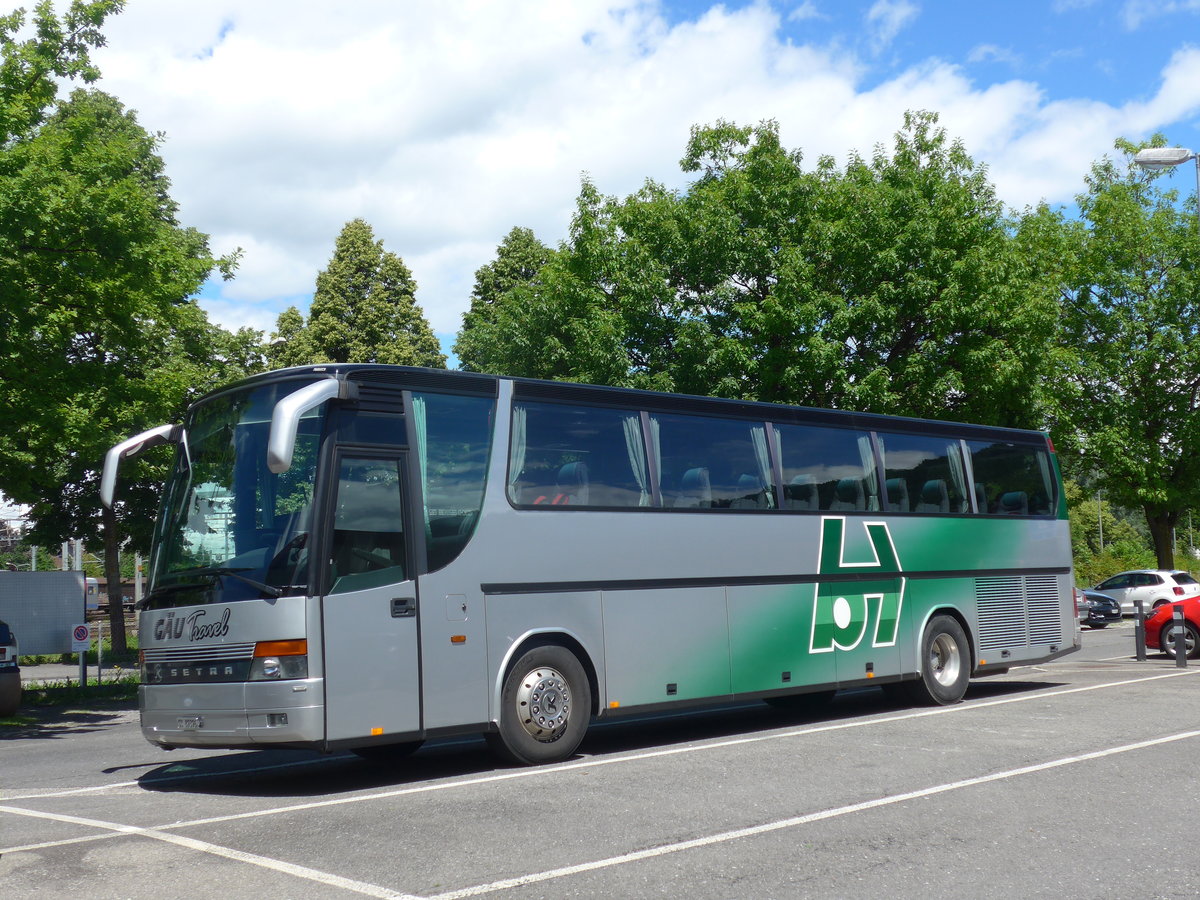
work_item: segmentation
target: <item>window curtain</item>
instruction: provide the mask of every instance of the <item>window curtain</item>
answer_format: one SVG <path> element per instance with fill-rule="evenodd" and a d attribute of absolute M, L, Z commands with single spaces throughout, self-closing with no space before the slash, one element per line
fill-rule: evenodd
<path fill-rule="evenodd" d="M 970 506 L 966 475 L 961 442 L 948 443 L 946 450 L 952 476 L 958 495 L 960 509 L 955 511 L 969 512 Z"/>
<path fill-rule="evenodd" d="M 875 470 L 875 459 L 870 434 L 863 434 L 858 439 L 858 447 L 864 474 L 864 484 L 867 497 L 867 510 L 878 511 L 880 507 L 878 481 Z"/>
<path fill-rule="evenodd" d="M 428 504 L 428 481 L 427 476 L 428 458 L 427 412 L 426 401 L 423 396 L 414 394 L 412 400 L 420 478 L 423 521 L 427 540 L 431 538 L 431 531 Z"/>
<path fill-rule="evenodd" d="M 622 422 L 626 447 L 630 466 L 640 490 L 639 506 L 644 507 L 650 505 L 652 495 L 650 487 L 648 467 L 640 424 L 640 414 L 634 413 L 623 418 Z"/>
<path fill-rule="evenodd" d="M 764 486 L 764 491 L 768 508 L 775 508 L 775 493 L 772 488 L 773 481 L 766 426 L 751 426 L 751 433 L 759 479 Z"/>
<path fill-rule="evenodd" d="M 512 420 L 511 424 L 508 495 L 513 502 L 520 502 L 520 497 L 516 495 L 514 488 L 523 473 L 527 449 L 527 412 L 525 408 L 515 404 L 512 409 Z"/>
<path fill-rule="evenodd" d="M 648 416 L 650 445 L 654 466 L 654 470 L 660 480 L 659 488 L 661 492 L 661 473 L 662 469 L 660 431 L 660 423 L 654 416 Z"/>

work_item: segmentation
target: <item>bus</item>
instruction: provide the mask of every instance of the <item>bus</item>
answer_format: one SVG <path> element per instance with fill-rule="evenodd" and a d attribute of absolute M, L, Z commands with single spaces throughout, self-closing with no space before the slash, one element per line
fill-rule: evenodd
<path fill-rule="evenodd" d="M 1053 445 L 1041 432 L 458 372 L 368 364 L 328 364 L 257 375 L 197 400 L 180 424 L 160 426 L 114 446 L 106 456 L 100 493 L 112 505 L 120 462 L 156 444 L 174 444 L 174 460 L 155 528 L 147 594 L 138 612 L 141 661 L 140 718 L 144 737 L 163 748 L 305 748 L 387 758 L 402 756 L 430 738 L 481 732 L 500 755 L 522 765 L 571 757 L 594 719 L 755 700 L 781 705 L 822 700 L 843 689 L 871 686 L 921 704 L 960 702 L 971 678 L 1058 658 L 1079 648 L 1066 504 Z"/>

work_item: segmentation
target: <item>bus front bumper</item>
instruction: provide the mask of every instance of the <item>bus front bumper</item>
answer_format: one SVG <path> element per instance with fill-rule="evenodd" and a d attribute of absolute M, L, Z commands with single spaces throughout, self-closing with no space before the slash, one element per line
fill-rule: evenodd
<path fill-rule="evenodd" d="M 318 678 L 271 682 L 147 685 L 138 687 L 141 727 L 144 737 L 150 742 L 163 747 L 218 747 L 231 748 L 270 745 L 320 745 L 324 737 L 323 680 Z"/>

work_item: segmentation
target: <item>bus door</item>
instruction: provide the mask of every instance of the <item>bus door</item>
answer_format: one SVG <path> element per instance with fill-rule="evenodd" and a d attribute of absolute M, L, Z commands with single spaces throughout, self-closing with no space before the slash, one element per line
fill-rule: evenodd
<path fill-rule="evenodd" d="M 404 487 L 405 457 L 404 452 L 368 453 L 339 453 L 331 533 L 328 539 L 328 589 L 322 600 L 327 741 L 374 736 L 382 738 L 421 730 L 416 584 L 412 563 L 413 556 Z"/>

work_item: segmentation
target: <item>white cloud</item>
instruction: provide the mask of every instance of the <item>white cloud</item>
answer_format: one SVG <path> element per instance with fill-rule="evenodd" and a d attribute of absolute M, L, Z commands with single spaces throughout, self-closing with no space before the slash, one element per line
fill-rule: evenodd
<path fill-rule="evenodd" d="M 1146 20 L 1182 13 L 1200 13 L 1200 0 L 1127 0 L 1121 10 L 1121 18 L 1124 25 L 1128 30 L 1137 30 Z"/>
<path fill-rule="evenodd" d="M 813 0 L 804 0 L 804 2 L 798 3 L 787 15 L 787 20 L 793 22 L 825 19 L 828 17 L 820 12 Z"/>
<path fill-rule="evenodd" d="M 107 88 L 137 110 L 144 126 L 168 134 L 163 150 L 183 221 L 211 234 L 214 251 L 246 250 L 237 278 L 203 302 L 215 320 L 230 327 L 246 324 L 269 331 L 285 305 L 305 302 L 344 222 L 361 215 L 414 272 L 420 302 L 438 333 L 454 333 L 468 302 L 474 273 L 513 225 L 527 226 L 552 245 L 566 236 L 581 174 L 587 172 L 604 194 L 630 194 L 648 177 L 679 187 L 686 183 L 677 166 L 691 126 L 723 118 L 743 123 L 777 118 L 785 145 L 802 148 L 807 161 L 890 143 L 906 109 L 933 109 L 975 157 L 987 162 L 1002 197 L 1011 204 L 1070 201 L 1091 161 L 1108 150 L 1117 134 L 1136 136 L 1177 122 L 1200 109 L 1200 51 L 1182 51 L 1170 62 L 1156 95 L 1125 106 L 1047 98 L 1039 84 L 1016 80 L 980 87 L 950 64 L 930 60 L 866 85 L 867 65 L 838 41 L 819 47 L 783 38 L 781 16 L 764 2 L 733 11 L 717 5 L 695 21 L 670 26 L 650 0 L 406 4 L 369 0 L 334 7 L 309 1 L 158 0 L 130 6 L 106 26 L 110 46 L 96 54 Z M 875 35 L 890 39 L 918 13 L 913 3 L 893 2 L 873 6 Z"/>
<path fill-rule="evenodd" d="M 992 62 L 1005 64 L 1015 67 L 1019 66 L 1021 61 L 1020 56 L 1010 49 L 993 44 L 981 44 L 973 48 L 969 53 L 967 59 L 969 63 Z"/>
<path fill-rule="evenodd" d="M 920 11 L 920 7 L 908 0 L 877 0 L 868 11 L 866 21 L 875 52 L 880 52 L 891 44 L 900 31 L 916 19 Z"/>

